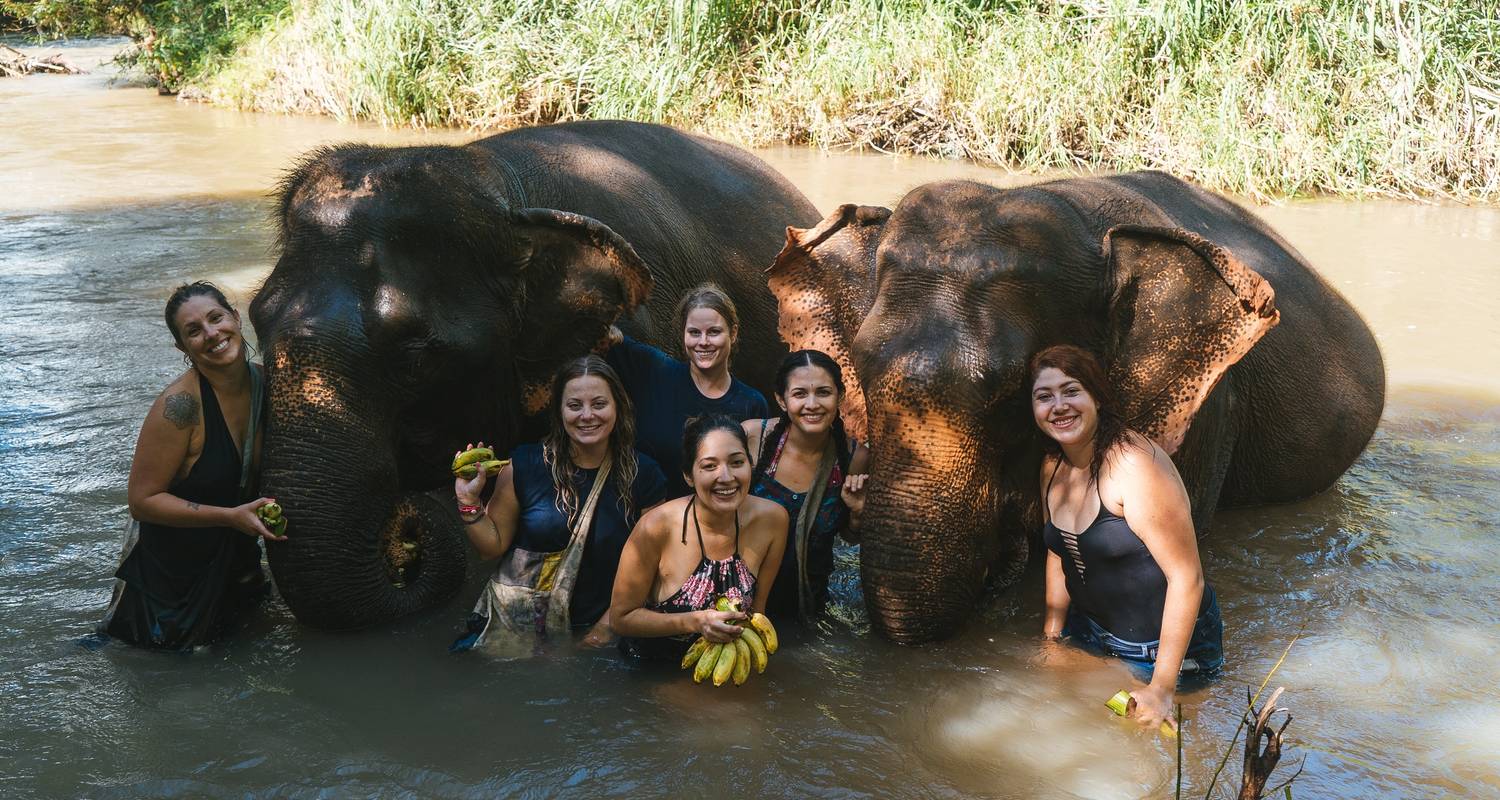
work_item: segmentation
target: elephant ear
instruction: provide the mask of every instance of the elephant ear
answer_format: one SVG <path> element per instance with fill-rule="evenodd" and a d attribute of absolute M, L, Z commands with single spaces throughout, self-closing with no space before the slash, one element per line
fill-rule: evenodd
<path fill-rule="evenodd" d="M 547 404 L 551 373 L 559 362 L 603 347 L 609 326 L 645 301 L 654 282 L 649 268 L 627 241 L 601 221 L 579 214 L 547 208 L 526 208 L 511 212 L 511 224 L 519 246 L 517 260 L 525 287 L 522 340 L 515 343 L 516 358 L 521 367 L 523 405 L 529 414 L 541 411 Z"/>
<path fill-rule="evenodd" d="M 1104 253 L 1113 273 L 1114 287 L 1110 310 L 1111 326 L 1116 338 L 1112 348 L 1111 378 L 1121 397 L 1126 423 L 1156 441 L 1170 455 L 1180 446 L 1194 416 L 1228 369 L 1244 356 L 1279 320 L 1271 284 L 1221 246 L 1184 230 L 1124 225 L 1113 227 L 1104 237 Z"/>
<path fill-rule="evenodd" d="M 846 390 L 842 412 L 848 433 L 858 439 L 866 438 L 866 416 L 862 388 L 853 365 L 850 345 L 874 301 L 876 253 L 883 227 L 891 212 L 887 208 L 844 204 L 811 229 L 787 228 L 787 242 L 767 272 L 768 284 L 779 305 L 779 335 L 791 350 L 816 349 L 827 353 L 841 366 Z"/>

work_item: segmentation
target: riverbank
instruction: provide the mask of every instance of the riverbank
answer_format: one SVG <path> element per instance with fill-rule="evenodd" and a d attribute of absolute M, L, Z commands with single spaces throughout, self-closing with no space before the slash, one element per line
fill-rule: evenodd
<path fill-rule="evenodd" d="M 487 130 L 581 118 L 619 117 L 676 124 L 749 145 L 783 143 L 957 157 L 1024 170 L 1158 168 L 1255 200 L 1317 194 L 1438 197 L 1478 203 L 1500 200 L 1500 21 L 1491 0 L 1430 4 L 1341 0 L 1206 4 L 1189 0 L 1070 0 L 1045 4 L 943 0 L 780 0 L 756 4 L 725 0 L 574 3 L 561 0 L 381 0 L 324 2 L 239 0 L 222 6 L 230 38 L 193 34 L 226 50 L 195 60 L 179 53 L 179 73 L 167 76 L 189 97 L 241 109 L 320 114 L 406 126 L 456 126 Z M 158 29 L 157 51 L 176 43 Z"/>

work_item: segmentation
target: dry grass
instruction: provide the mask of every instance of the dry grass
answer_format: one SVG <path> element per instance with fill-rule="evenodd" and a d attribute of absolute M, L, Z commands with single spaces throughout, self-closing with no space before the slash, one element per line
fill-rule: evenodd
<path fill-rule="evenodd" d="M 587 4 L 554 0 L 296 0 L 290 11 L 213 74 L 198 76 L 197 93 L 214 102 L 270 111 L 319 113 L 403 125 L 455 125 L 489 129 L 580 118 L 618 117 L 678 124 L 750 144 L 787 142 L 973 158 L 1022 168 L 1165 169 L 1212 187 L 1259 198 L 1327 192 L 1490 201 L 1500 197 L 1500 1 L 1409 2 L 1405 0 L 1101 0 L 985 2 L 950 0 L 601 0 Z"/>

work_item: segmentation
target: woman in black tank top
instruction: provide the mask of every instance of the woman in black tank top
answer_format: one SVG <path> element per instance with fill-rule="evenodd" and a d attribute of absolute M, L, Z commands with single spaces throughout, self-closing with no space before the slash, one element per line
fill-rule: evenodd
<path fill-rule="evenodd" d="M 101 631 L 140 646 L 185 650 L 227 633 L 265 589 L 258 538 L 278 539 L 254 513 L 271 499 L 255 495 L 258 462 L 258 422 L 263 384 L 258 367 L 248 362 L 238 314 L 213 284 L 199 282 L 178 287 L 166 305 L 166 323 L 191 367 L 158 397 L 141 428 L 129 478 L 128 497 L 131 516 L 139 523 L 138 535 L 127 540 L 116 574 L 116 588 Z"/>
<path fill-rule="evenodd" d="M 1114 404 L 1102 366 L 1088 351 L 1066 345 L 1047 348 L 1032 357 L 1030 375 L 1033 416 L 1048 440 L 1040 477 L 1047 557 L 1044 637 L 1063 638 L 1133 663 L 1150 676 L 1149 685 L 1132 693 L 1137 703 L 1132 716 L 1150 728 L 1169 718 L 1179 674 L 1216 672 L 1222 664 L 1222 624 L 1213 590 L 1205 585 L 1187 494 L 1171 459 L 1149 439 L 1129 429 L 1113 410 Z"/>

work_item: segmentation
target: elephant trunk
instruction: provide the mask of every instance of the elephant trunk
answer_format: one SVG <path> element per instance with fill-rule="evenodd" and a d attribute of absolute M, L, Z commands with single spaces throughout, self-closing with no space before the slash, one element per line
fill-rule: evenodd
<path fill-rule="evenodd" d="M 956 414 L 925 415 L 919 420 L 877 410 L 871 421 L 879 456 L 874 460 L 862 525 L 861 574 L 867 606 L 876 631 L 899 644 L 914 644 L 952 636 L 978 605 L 986 571 L 995 551 L 999 499 L 981 434 Z"/>
<path fill-rule="evenodd" d="M 377 374 L 346 346 L 333 348 L 324 340 L 309 336 L 278 339 L 271 344 L 267 360 L 270 416 L 263 445 L 262 492 L 280 501 L 288 517 L 287 542 L 270 544 L 267 554 L 279 591 L 300 622 L 324 629 L 350 629 L 376 624 L 431 605 L 451 594 L 463 581 L 467 558 L 460 524 L 451 506 L 425 493 L 402 490 L 398 473 L 396 415 L 381 391 L 356 390 L 351 376 Z"/>

